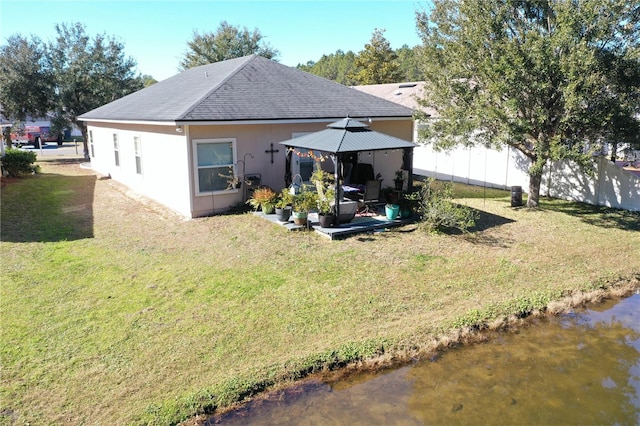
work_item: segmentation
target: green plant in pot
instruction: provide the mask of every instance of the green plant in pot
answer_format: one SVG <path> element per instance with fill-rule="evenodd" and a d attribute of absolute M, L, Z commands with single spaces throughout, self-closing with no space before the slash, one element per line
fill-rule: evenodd
<path fill-rule="evenodd" d="M 307 219 L 309 211 L 316 207 L 317 199 L 317 194 L 304 186 L 303 187 L 300 193 L 293 196 L 293 200 L 292 204 L 293 210 L 292 215 L 295 223 L 299 225 L 304 225 L 307 223 Z"/>
<path fill-rule="evenodd" d="M 417 211 L 420 199 L 420 191 L 415 192 L 406 194 L 401 198 L 399 202 L 400 208 L 400 218 L 409 218 L 414 215 Z"/>
<path fill-rule="evenodd" d="M 335 215 L 335 211 L 333 203 L 335 196 L 334 190 L 324 188 L 322 195 L 318 194 L 316 206 L 318 211 L 318 219 L 321 227 L 327 228 L 335 225 L 336 219 Z"/>
<path fill-rule="evenodd" d="M 288 188 L 284 188 L 278 196 L 275 206 L 275 211 L 277 220 L 284 222 L 288 222 L 290 218 L 292 212 L 293 196 Z"/>
<path fill-rule="evenodd" d="M 333 176 L 329 173 L 323 170 L 318 166 L 310 178 L 316 187 L 317 195 L 316 207 L 318 212 L 318 218 L 321 228 L 333 227 L 335 223 L 335 212 L 332 203 L 335 198 L 335 191 L 329 187 L 333 180 Z"/>
<path fill-rule="evenodd" d="M 259 208 L 261 208 L 264 214 L 271 214 L 274 212 L 275 206 L 277 199 L 277 195 L 274 190 L 266 186 L 258 188 L 253 192 L 252 197 L 247 200 L 247 203 L 257 210 Z"/>

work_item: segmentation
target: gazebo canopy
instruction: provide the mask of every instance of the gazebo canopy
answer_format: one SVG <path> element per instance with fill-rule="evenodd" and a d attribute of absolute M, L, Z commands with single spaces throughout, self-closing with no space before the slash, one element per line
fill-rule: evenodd
<path fill-rule="evenodd" d="M 367 125 L 357 120 L 348 117 L 328 125 L 327 129 L 285 141 L 279 143 L 287 146 L 331 153 L 343 153 L 365 151 L 369 151 L 413 148 L 417 146 L 413 143 L 405 140 L 370 130 Z"/>

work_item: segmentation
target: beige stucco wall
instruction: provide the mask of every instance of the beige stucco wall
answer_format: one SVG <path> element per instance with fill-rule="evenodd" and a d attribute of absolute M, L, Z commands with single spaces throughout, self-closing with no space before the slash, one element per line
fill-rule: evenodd
<path fill-rule="evenodd" d="M 284 187 L 286 149 L 279 142 L 293 138 L 293 134 L 324 130 L 330 121 L 309 123 L 185 125 L 182 133 L 176 133 L 176 126 L 161 126 L 134 124 L 88 123 L 88 128 L 93 134 L 95 156 L 91 159 L 93 168 L 103 175 L 109 175 L 114 179 L 188 217 L 199 217 L 226 210 L 232 205 L 246 201 L 246 184 L 241 189 L 198 195 L 195 183 L 193 140 L 231 138 L 236 140 L 236 174 L 261 174 L 262 185 L 267 185 L 278 191 Z M 373 164 L 375 173 L 381 173 L 384 185 L 391 186 L 394 172 L 401 166 L 402 151 L 361 153 L 359 161 Z M 411 120 L 372 121 L 370 128 L 408 141 L 412 140 L 413 124 Z M 136 175 L 133 136 L 140 136 L 142 144 L 143 175 Z M 117 133 L 120 141 L 120 167 L 114 166 L 113 133 Z M 271 157 L 271 143 L 276 151 Z"/>

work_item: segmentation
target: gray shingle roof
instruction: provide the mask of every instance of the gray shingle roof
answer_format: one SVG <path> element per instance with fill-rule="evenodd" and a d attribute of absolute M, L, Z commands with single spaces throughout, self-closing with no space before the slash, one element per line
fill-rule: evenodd
<path fill-rule="evenodd" d="M 243 57 L 193 68 L 84 114 L 79 118 L 87 120 L 146 121 L 224 121 L 314 119 L 350 117 L 411 117 L 413 110 L 308 73 L 278 63 L 256 55 Z"/>
<path fill-rule="evenodd" d="M 288 146 L 332 153 L 339 153 L 393 149 L 415 148 L 416 144 L 388 135 L 370 130 L 367 125 L 351 118 L 347 118 L 331 124 L 329 124 L 327 129 L 288 140 L 279 143 Z"/>

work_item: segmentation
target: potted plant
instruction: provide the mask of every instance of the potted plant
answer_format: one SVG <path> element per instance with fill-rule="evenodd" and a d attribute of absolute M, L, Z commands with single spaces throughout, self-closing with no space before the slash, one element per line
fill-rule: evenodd
<path fill-rule="evenodd" d="M 317 197 L 316 205 L 318 212 L 318 219 L 320 226 L 325 228 L 334 226 L 335 222 L 335 212 L 332 203 L 335 198 L 335 191 L 329 187 L 333 177 L 318 166 L 311 176 L 311 180 L 316 185 Z"/>
<path fill-rule="evenodd" d="M 317 194 L 303 186 L 303 187 L 300 193 L 293 196 L 292 209 L 293 207 L 292 215 L 295 223 L 299 225 L 305 225 L 307 222 L 308 212 L 316 206 Z"/>
<path fill-rule="evenodd" d="M 402 195 L 397 203 L 400 207 L 399 217 L 404 219 L 409 218 L 414 214 L 420 195 L 418 191 L 413 193 L 409 193 Z"/>
<path fill-rule="evenodd" d="M 386 204 L 385 206 L 385 210 L 386 216 L 388 220 L 396 220 L 399 214 L 400 206 L 397 204 Z"/>
<path fill-rule="evenodd" d="M 333 227 L 336 221 L 334 205 L 333 204 L 335 194 L 334 190 L 325 188 L 322 195 L 318 195 L 316 204 L 318 211 L 318 219 L 320 226 L 324 228 Z"/>
<path fill-rule="evenodd" d="M 256 209 L 261 208 L 264 214 L 272 214 L 274 211 L 277 198 L 277 194 L 270 188 L 265 186 L 254 190 L 252 197 L 247 200 L 247 203 Z"/>
<path fill-rule="evenodd" d="M 395 189 L 399 191 L 403 190 L 404 180 L 404 175 L 402 170 L 397 170 L 395 173 L 394 184 L 395 182 Z"/>
<path fill-rule="evenodd" d="M 288 222 L 290 218 L 292 210 L 293 196 L 290 192 L 288 188 L 284 188 L 279 195 L 275 205 L 275 211 L 277 220 L 283 222 Z"/>

